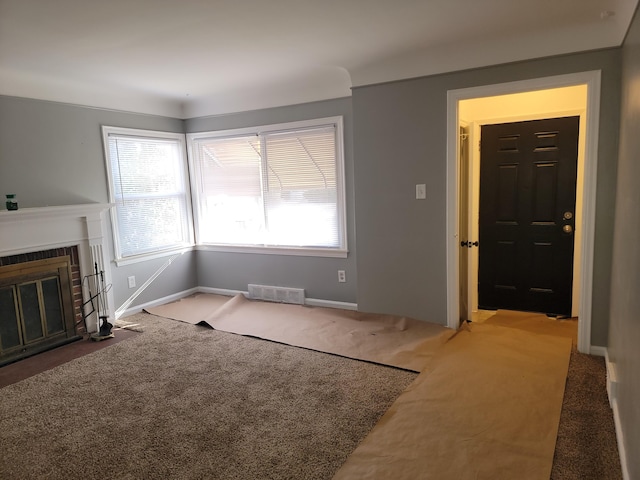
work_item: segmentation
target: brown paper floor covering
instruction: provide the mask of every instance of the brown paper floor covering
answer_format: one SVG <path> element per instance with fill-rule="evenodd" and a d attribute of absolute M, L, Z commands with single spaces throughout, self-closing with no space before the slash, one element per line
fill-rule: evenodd
<path fill-rule="evenodd" d="M 558 435 L 555 448 L 555 455 L 553 461 L 553 468 L 551 472 L 551 480 L 560 480 L 583 479 L 587 478 L 607 480 L 622 479 L 621 471 L 616 444 L 616 438 L 612 415 L 608 402 L 606 391 L 604 368 L 604 363 L 602 358 L 577 353 L 574 345 L 569 366 L 569 371 L 562 408 L 562 414 L 560 418 Z M 577 328 L 577 320 L 557 321 L 549 319 L 542 315 L 526 314 L 518 312 L 500 311 L 486 324 L 506 326 L 531 332 L 544 332 L 558 336 L 562 336 L 574 339 Z M 188 369 L 193 370 L 197 358 L 205 359 L 205 363 L 212 361 L 209 357 L 220 349 L 219 345 L 213 350 L 206 348 L 198 355 L 194 357 L 193 352 L 182 352 L 184 348 L 191 348 L 203 342 L 201 335 L 207 332 L 200 330 L 198 335 L 195 331 L 189 342 L 180 344 L 184 347 L 172 350 L 171 354 L 163 359 L 163 371 L 167 369 L 172 370 L 167 363 L 176 358 L 177 353 L 181 351 L 190 361 L 191 365 Z M 449 469 L 443 473 L 441 478 L 448 478 L 459 475 L 459 478 L 475 478 L 477 465 L 472 455 L 466 460 L 458 458 L 455 462 L 456 468 Z M 31 360 L 35 360 L 41 371 L 45 371 L 52 366 L 56 366 L 60 363 L 48 358 L 48 352 L 12 365 L 6 366 L 0 369 L 0 373 L 16 368 L 21 371 Z M 326 475 L 327 471 L 315 465 L 308 468 L 304 474 L 301 467 L 294 467 L 297 472 L 296 478 L 330 478 L 341 465 L 337 464 L 331 475 Z M 426 427 L 430 428 L 431 419 L 423 416 L 422 420 L 418 417 L 414 418 L 415 421 L 407 422 L 403 434 L 412 439 L 416 437 L 415 431 L 419 431 Z M 168 455 L 166 461 L 175 466 L 175 472 L 182 470 L 185 478 L 192 478 L 193 471 L 197 470 L 193 462 L 190 467 L 179 465 L 182 458 Z M 373 468 L 368 472 L 358 471 L 355 478 L 394 478 L 399 476 L 396 471 L 392 472 L 379 472 L 377 468 Z M 115 345 L 113 339 L 108 342 L 77 342 L 55 350 L 57 351 L 72 350 L 77 353 L 69 358 L 78 358 L 78 351 L 86 353 L 84 349 L 78 347 L 79 343 L 84 343 L 92 346 L 104 344 Z M 166 340 L 176 341 L 175 333 L 182 332 L 182 329 L 174 330 L 173 334 L 168 336 L 165 331 L 161 337 L 149 337 L 147 344 L 153 347 L 153 352 Z M 508 477 L 508 474 L 503 472 L 503 468 L 499 461 L 487 475 L 479 474 L 476 478 L 501 478 Z M 130 365 L 125 369 L 128 376 L 131 371 L 131 365 L 140 366 L 148 354 L 148 348 L 142 348 L 138 345 L 134 350 L 142 353 L 142 357 L 133 362 L 123 359 L 124 364 Z M 474 414 L 483 417 L 484 413 L 479 413 L 496 407 L 485 399 L 485 405 L 480 408 L 474 407 L 472 401 L 467 400 L 464 409 L 471 409 Z M 341 450 L 336 444 L 338 432 L 326 431 L 326 439 L 332 438 L 331 445 L 339 451 Z M 71 438 L 74 434 L 79 434 L 82 427 L 67 425 L 67 432 L 73 432 L 63 434 Z M 237 478 L 256 478 L 250 474 L 251 469 L 245 464 L 242 468 L 243 473 Z M 372 386 L 372 380 L 369 376 L 372 372 L 368 372 L 366 386 L 373 388 L 372 392 L 379 393 L 380 385 Z M 124 330 L 115 335 L 118 339 L 129 338 L 130 334 L 135 336 L 138 334 Z M 537 473 L 528 472 L 522 476 L 520 471 L 516 478 L 537 478 Z M 122 356 L 122 352 L 116 356 L 109 356 L 111 360 L 107 362 L 110 372 L 112 369 L 112 361 Z M 261 470 L 266 478 L 273 478 L 274 472 L 265 470 L 263 465 Z M 65 380 L 55 380 L 54 384 L 68 384 L 70 377 L 65 374 Z M 240 417 L 246 418 L 254 407 L 248 407 L 249 411 L 237 412 Z M 98 362 L 98 370 L 102 372 L 99 376 L 104 375 L 105 362 Z M 437 370 L 441 369 L 440 364 L 441 360 L 438 354 L 433 368 Z M 491 458 L 500 458 L 503 454 L 492 452 L 485 455 Z M 419 472 L 419 478 L 434 478 L 430 473 Z M 47 439 L 38 449 L 44 452 L 50 443 Z M 211 478 L 219 478 L 216 471 L 209 470 L 207 476 Z M 414 454 L 404 453 L 412 457 L 424 456 L 419 449 Z M 468 368 L 464 374 L 472 376 L 475 372 L 475 368 Z M 357 391 L 363 390 L 365 386 L 358 386 L 354 384 L 350 386 Z M 288 470 L 285 468 L 278 473 L 285 475 L 277 478 L 292 478 L 283 473 Z M 336 423 L 335 413 L 331 412 L 329 417 L 333 418 L 330 424 Z M 67 468 L 67 478 L 77 478 Z M 399 401 L 397 406 L 393 406 L 394 410 L 404 408 Z M 405 468 L 404 462 L 395 462 L 401 469 Z M 326 358 L 322 357 L 313 357 L 312 363 L 317 363 L 319 359 Z M 173 440 L 163 437 L 168 444 L 175 444 Z M 222 358 L 226 358 L 229 352 L 220 352 Z M 81 478 L 94 478 L 85 472 Z M 137 328 L 145 322 L 133 322 Z M 371 448 L 372 437 L 365 442 Z M 478 329 L 475 324 L 470 328 L 477 333 Z M 444 375 L 443 382 L 447 383 L 451 380 Z M 460 461 L 470 461 L 469 464 L 459 465 Z M 443 463 L 446 463 L 446 456 L 449 452 L 444 452 Z M 12 395 L 4 395 L 6 402 L 10 399 Z M 64 404 L 68 406 L 75 404 L 72 400 Z M 379 440 L 385 441 L 387 439 L 376 434 Z M 337 374 L 325 372 L 328 376 L 332 377 Z M 95 427 L 96 419 L 88 424 Z M 43 415 L 48 418 L 47 423 L 50 423 L 49 413 Z M 220 390 L 222 384 L 217 384 L 216 390 Z M 353 465 L 347 464 L 344 468 L 353 468 Z M 31 464 L 30 468 L 39 468 L 35 464 Z M 122 378 L 122 372 L 117 374 L 117 378 Z M 43 392 L 39 391 L 36 396 L 41 397 Z M 316 423 L 318 411 L 313 416 Z M 134 318 L 144 319 L 143 314 Z M 139 379 L 132 380 L 136 384 L 140 383 Z M 243 347 L 243 359 L 247 353 Z M 343 453 L 345 459 L 350 450 Z M 119 473 L 130 472 L 126 468 Z M 425 447 L 418 442 L 417 448 Z M 36 421 L 33 415 L 30 416 L 31 421 Z M 464 337 L 455 337 L 456 342 Z M 375 403 L 380 403 L 380 398 L 376 398 Z M 23 401 L 22 404 L 30 404 L 30 401 Z M 271 353 L 268 357 L 269 361 L 273 358 Z M 185 422 L 184 418 L 180 416 L 180 421 Z M 48 438 L 47 434 L 41 431 L 45 436 L 44 438 Z M 407 450 L 414 449 L 413 444 Z M 122 437 L 117 441 L 122 444 Z M 247 366 L 242 365 L 243 372 Z M 360 401 L 369 397 L 365 395 Z M 156 393 L 148 393 L 155 397 Z M 169 397 L 164 396 L 165 400 L 169 400 Z M 158 377 L 158 371 L 153 376 Z M 412 388 L 417 388 L 418 382 Z M 256 460 L 256 466 L 261 464 Z M 350 412 L 349 406 L 344 405 Z M 308 354 L 314 356 L 313 351 Z M 497 408 L 504 408 L 499 404 Z M 130 450 L 126 456 L 130 457 Z M 190 459 L 195 462 L 196 457 Z M 339 475 L 346 475 L 342 471 Z M 403 374 L 402 370 L 396 373 Z M 267 360 L 266 356 L 261 362 Z M 86 371 L 86 366 L 81 370 Z M 282 439 L 277 442 L 282 444 Z M 92 385 L 95 382 L 87 382 Z M 3 394 L 9 392 L 3 390 Z M 211 429 L 208 433 L 214 433 Z M 308 467 L 308 461 L 304 465 Z M 278 373 L 275 378 L 282 374 Z M 199 423 L 203 422 L 200 417 Z M 259 424 L 264 422 L 260 419 Z M 286 449 L 297 447 L 291 446 Z M 198 406 L 196 411 L 202 407 Z M 323 410 L 327 409 L 326 404 Z M 118 411 L 112 408 L 109 410 Z M 291 359 L 287 359 L 289 364 Z M 300 367 L 296 367 L 297 372 Z M 342 372 L 342 367 L 338 372 Z M 24 435 L 20 433 L 20 438 Z M 442 441 L 447 444 L 447 440 Z M 500 448 L 500 444 L 495 444 Z M 358 455 L 362 452 L 358 450 Z M 6 464 L 7 469 L 10 464 Z M 111 473 L 112 468 L 108 468 Z M 131 430 L 128 425 L 127 429 Z M 274 348 L 278 345 L 274 344 Z M 429 406 L 425 405 L 425 409 Z"/>
<path fill-rule="evenodd" d="M 577 345 L 577 319 L 558 320 L 550 318 L 543 314 L 505 310 L 498 310 L 495 315 L 488 318 L 484 323 L 490 325 L 498 325 L 528 331 L 533 333 L 558 336 L 572 339 L 573 346 Z"/>
<path fill-rule="evenodd" d="M 249 301 L 240 295 L 231 299 L 213 295 L 197 295 L 168 305 L 163 309 L 148 309 L 151 313 L 193 323 L 205 323 L 217 329 L 422 372 L 408 389 L 404 391 L 336 474 L 333 480 L 496 479 L 550 479 L 572 344 L 576 341 L 576 322 L 552 320 L 541 314 L 501 311 L 484 322 L 467 326 L 455 334 L 439 326 L 404 318 L 368 315 L 353 312 Z"/>
<path fill-rule="evenodd" d="M 195 324 L 205 323 L 217 330 L 260 338 L 309 349 L 401 368 L 417 372 L 421 372 L 436 350 L 456 332 L 439 325 L 399 316 L 369 314 L 338 309 L 283 304 L 249 300 L 240 294 L 232 298 L 213 294 L 197 294 L 162 306 L 146 309 L 147 313 Z"/>
<path fill-rule="evenodd" d="M 572 342 L 567 338 L 533 333 L 520 329 L 488 324 L 474 324 L 459 333 L 439 349 L 427 372 L 421 373 L 409 388 L 400 396 L 334 477 L 334 480 L 361 479 L 427 480 L 502 479 L 549 479 L 551 471 Z"/>

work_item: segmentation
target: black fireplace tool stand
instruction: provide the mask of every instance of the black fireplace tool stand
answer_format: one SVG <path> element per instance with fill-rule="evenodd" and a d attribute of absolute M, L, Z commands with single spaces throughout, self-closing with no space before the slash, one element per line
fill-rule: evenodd
<path fill-rule="evenodd" d="M 89 299 L 83 303 L 83 317 L 86 329 L 87 327 L 87 318 L 95 312 L 97 316 L 99 329 L 97 333 L 91 334 L 90 338 L 95 341 L 99 341 L 114 337 L 112 330 L 113 324 L 109 322 L 106 293 L 111 289 L 111 284 L 106 285 L 104 278 L 104 271 L 98 271 L 97 262 L 94 266 L 95 274 L 88 275 L 83 278 L 83 284 L 87 281 L 89 293 Z M 90 305 L 90 311 L 87 311 Z"/>

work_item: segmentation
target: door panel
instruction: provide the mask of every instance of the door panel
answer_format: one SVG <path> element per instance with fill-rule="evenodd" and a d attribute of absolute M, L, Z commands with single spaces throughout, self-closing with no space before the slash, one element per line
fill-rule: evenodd
<path fill-rule="evenodd" d="M 496 221 L 506 224 L 517 224 L 517 212 L 518 204 L 517 200 L 518 192 L 518 165 L 510 165 L 507 164 L 498 166 L 497 172 L 498 177 L 497 182 Z"/>
<path fill-rule="evenodd" d="M 534 165 L 533 178 L 533 190 L 534 194 L 533 203 L 533 215 L 532 219 L 534 223 L 541 224 L 546 223 L 551 224 L 554 222 L 555 208 L 557 201 L 556 195 L 557 191 L 557 175 L 558 171 L 557 164 L 553 163 L 540 163 Z"/>
<path fill-rule="evenodd" d="M 525 311 L 533 311 L 556 315 L 571 315 L 574 230 L 579 116 L 482 126 L 481 138 L 480 237 L 479 270 L 479 307 L 486 309 L 504 308 Z M 565 212 L 569 212 L 571 218 L 565 218 Z"/>

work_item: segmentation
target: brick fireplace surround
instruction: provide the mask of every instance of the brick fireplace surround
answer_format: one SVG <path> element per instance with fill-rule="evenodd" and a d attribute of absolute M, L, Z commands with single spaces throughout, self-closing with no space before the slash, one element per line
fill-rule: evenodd
<path fill-rule="evenodd" d="M 89 298 L 88 284 L 82 281 L 83 276 L 94 274 L 96 263 L 99 271 L 104 271 L 105 283 L 111 284 L 110 263 L 106 248 L 107 212 L 111 204 L 86 204 L 78 205 L 31 208 L 24 208 L 14 211 L 0 211 L 0 267 L 38 260 L 68 256 L 70 258 L 75 322 L 78 326 L 76 333 L 86 333 L 82 319 L 81 304 Z M 95 313 L 87 319 L 87 332 L 95 332 L 99 328 Z M 107 295 L 108 315 L 113 320 L 115 309 L 111 292 Z"/>

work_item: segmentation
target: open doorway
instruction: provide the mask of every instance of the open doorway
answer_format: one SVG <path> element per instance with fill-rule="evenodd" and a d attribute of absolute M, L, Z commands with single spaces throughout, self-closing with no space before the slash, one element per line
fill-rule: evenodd
<path fill-rule="evenodd" d="M 457 326 L 467 307 L 469 316 L 478 310 L 478 248 L 463 249 L 462 258 L 460 245 L 468 242 L 475 243 L 479 237 L 478 231 L 480 164 L 479 139 L 482 126 L 486 125 L 571 116 L 579 117 L 579 144 L 575 222 L 575 245 L 573 267 L 573 283 L 571 303 L 571 316 L 579 316 L 578 349 L 588 353 L 590 346 L 591 296 L 595 191 L 595 174 L 597 162 L 597 142 L 599 87 L 599 71 L 453 91 L 449 91 L 448 146 L 448 239 L 447 257 L 448 263 L 448 326 Z M 461 124 L 465 126 L 468 135 L 469 179 L 465 179 L 465 171 L 458 162 L 462 143 L 459 138 Z M 468 224 L 461 228 L 459 222 L 465 222 L 465 206 L 468 214 Z M 466 238 L 459 237 L 463 232 Z M 463 185 L 468 185 L 466 192 Z"/>
<path fill-rule="evenodd" d="M 548 118 L 568 117 L 576 118 L 579 126 L 577 132 L 577 178 L 572 179 L 573 185 L 558 190 L 560 194 L 575 190 L 571 197 L 577 203 L 571 208 L 570 226 L 580 225 L 582 221 L 582 210 L 581 193 L 583 189 L 584 169 L 585 131 L 587 90 L 586 85 L 574 86 L 513 94 L 464 100 L 459 102 L 459 118 L 469 129 L 469 172 L 466 188 L 469 193 L 465 196 L 464 187 L 465 170 L 461 168 L 461 199 L 467 206 L 469 212 L 467 229 L 470 243 L 475 246 L 467 251 L 469 269 L 467 279 L 461 278 L 461 282 L 469 282 L 469 293 L 467 301 L 469 305 L 469 319 L 478 315 L 478 292 L 479 264 L 480 250 L 486 258 L 489 252 L 477 243 L 480 237 L 479 226 L 480 185 L 481 183 L 480 166 L 487 164 L 481 162 L 480 140 L 481 132 L 507 123 L 514 126 L 532 123 L 537 129 L 544 125 L 534 125 Z M 568 234 L 563 234 L 561 240 L 566 242 L 571 237 L 572 256 L 569 260 L 567 274 L 573 279 L 566 288 L 566 311 L 554 313 L 575 317 L 579 317 L 580 291 L 580 259 L 582 232 L 580 228 Z M 546 147 L 540 153 L 545 156 L 551 151 Z M 486 140 L 483 144 L 485 149 L 489 146 Z M 539 228 L 547 228 L 543 223 Z M 549 250 L 548 246 L 540 250 Z M 510 157 L 513 152 L 506 152 Z M 542 166 L 550 165 L 543 162 Z M 465 221 L 461 215 L 461 222 Z"/>

